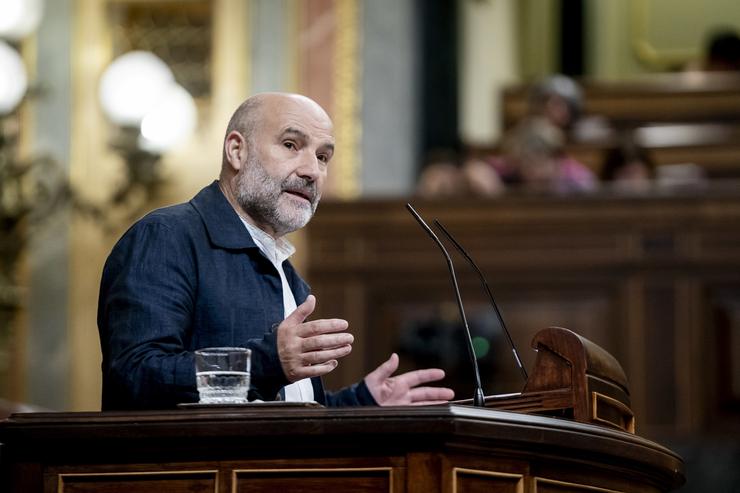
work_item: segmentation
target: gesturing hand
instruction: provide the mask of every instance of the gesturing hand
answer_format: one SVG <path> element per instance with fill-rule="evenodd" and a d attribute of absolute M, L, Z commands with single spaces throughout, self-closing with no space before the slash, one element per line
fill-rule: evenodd
<path fill-rule="evenodd" d="M 365 382 L 371 394 L 378 404 L 382 406 L 405 405 L 426 405 L 443 403 L 454 398 L 454 393 L 450 388 L 419 386 L 423 384 L 443 379 L 445 375 L 442 369 L 426 369 L 411 371 L 394 377 L 390 376 L 398 369 L 399 361 L 397 354 L 393 353 L 389 359 L 365 377 Z"/>
<path fill-rule="evenodd" d="M 337 367 L 338 363 L 337 359 L 349 355 L 354 336 L 344 331 L 348 328 L 348 322 L 341 319 L 325 319 L 305 322 L 305 320 L 315 309 L 316 299 L 313 295 L 309 295 L 304 303 L 297 307 L 277 328 L 277 343 L 278 355 L 284 372 L 289 382 L 295 382 L 299 380 L 323 375 L 330 372 Z"/>

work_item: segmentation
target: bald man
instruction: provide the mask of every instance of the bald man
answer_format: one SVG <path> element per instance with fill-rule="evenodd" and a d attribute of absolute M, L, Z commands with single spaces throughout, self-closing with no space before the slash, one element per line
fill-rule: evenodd
<path fill-rule="evenodd" d="M 297 94 L 265 93 L 248 98 L 235 112 L 228 124 L 219 179 L 199 192 L 191 201 L 152 212 L 133 225 L 113 248 L 103 271 L 97 317 L 103 355 L 103 409 L 161 409 L 198 400 L 194 367 L 195 349 L 218 346 L 246 347 L 252 349 L 252 375 L 249 399 L 303 401 L 315 401 L 330 406 L 421 404 L 443 402 L 453 398 L 451 389 L 425 386 L 444 377 L 442 369 L 424 369 L 393 376 L 399 364 L 395 354 L 358 383 L 334 393 L 325 392 L 320 377 L 336 368 L 340 359 L 351 352 L 353 339 L 345 319 L 308 320 L 317 302 L 288 260 L 295 250 L 283 236 L 308 224 L 319 202 L 334 149 L 333 125 L 327 113 L 315 102 Z"/>

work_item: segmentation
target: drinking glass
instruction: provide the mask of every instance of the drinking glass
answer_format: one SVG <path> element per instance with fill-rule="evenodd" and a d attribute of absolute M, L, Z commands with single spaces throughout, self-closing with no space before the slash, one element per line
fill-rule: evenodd
<path fill-rule="evenodd" d="M 246 403 L 250 382 L 250 364 L 251 350 L 237 347 L 213 347 L 195 350 L 195 365 L 197 385 L 201 404 L 237 404 Z"/>

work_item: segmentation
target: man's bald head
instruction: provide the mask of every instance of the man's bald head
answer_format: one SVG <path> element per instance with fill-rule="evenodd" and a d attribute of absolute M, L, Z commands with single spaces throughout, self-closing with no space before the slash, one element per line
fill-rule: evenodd
<path fill-rule="evenodd" d="M 253 145 L 256 130 L 260 123 L 264 119 L 265 111 L 291 102 L 306 108 L 320 118 L 324 118 L 331 124 L 331 119 L 320 105 L 308 97 L 294 93 L 267 92 L 254 95 L 245 100 L 235 111 L 231 117 L 227 126 L 225 137 L 235 130 L 245 138 L 249 146 Z M 227 164 L 225 150 L 221 161 L 224 166 Z"/>
<path fill-rule="evenodd" d="M 244 101 L 235 111 L 230 119 L 227 127 L 225 136 L 227 137 L 231 132 L 236 131 L 243 135 L 247 142 L 252 143 L 254 132 L 257 122 L 260 118 L 261 109 L 264 99 L 261 94 L 250 97 Z M 226 166 L 226 155 L 224 150 L 222 161 Z"/>

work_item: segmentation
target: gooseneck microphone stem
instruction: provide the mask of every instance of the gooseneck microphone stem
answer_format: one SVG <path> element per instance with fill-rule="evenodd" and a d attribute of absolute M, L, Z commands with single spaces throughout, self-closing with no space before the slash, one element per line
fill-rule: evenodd
<path fill-rule="evenodd" d="M 493 307 L 499 322 L 507 338 L 517 364 L 526 383 L 528 376 L 525 368 L 520 358 L 513 340 L 504 322 L 503 318 L 495 301 L 486 279 L 482 272 L 467 252 L 455 239 L 439 221 L 434 220 L 434 224 L 439 228 L 454 245 L 476 271 Z"/>
<path fill-rule="evenodd" d="M 411 205 L 407 203 L 406 207 L 421 226 L 434 241 L 440 249 L 445 257 L 452 281 L 461 318 L 463 322 L 467 338 L 469 355 L 472 362 L 475 375 L 475 381 L 476 387 L 473 402 L 476 407 L 485 407 L 485 399 L 481 384 L 480 375 L 471 336 L 460 293 L 452 259 L 444 246 L 437 236 Z"/>

